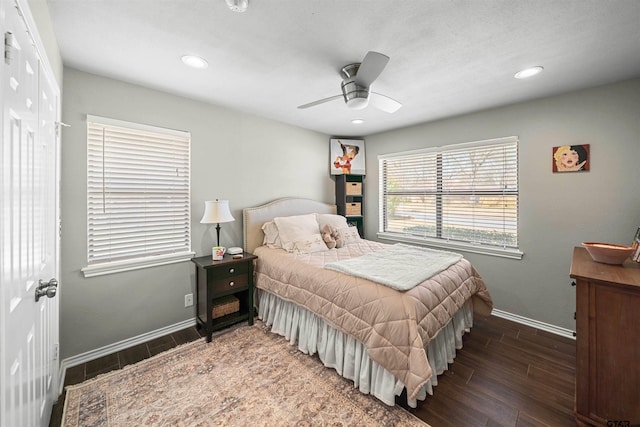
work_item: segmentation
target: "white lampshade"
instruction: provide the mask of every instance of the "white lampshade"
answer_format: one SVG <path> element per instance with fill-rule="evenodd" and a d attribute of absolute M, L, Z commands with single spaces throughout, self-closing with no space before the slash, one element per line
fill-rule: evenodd
<path fill-rule="evenodd" d="M 235 220 L 230 211 L 229 206 L 229 200 L 216 200 L 214 201 L 205 201 L 205 210 L 202 218 L 199 223 L 220 223 L 231 222 Z"/>

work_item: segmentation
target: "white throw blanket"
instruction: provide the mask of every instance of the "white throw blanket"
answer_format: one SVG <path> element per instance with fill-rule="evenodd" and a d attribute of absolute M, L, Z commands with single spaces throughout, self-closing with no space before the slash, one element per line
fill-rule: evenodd
<path fill-rule="evenodd" d="M 404 291 L 411 289 L 417 285 L 459 261 L 463 256 L 456 253 L 425 248 L 402 244 L 396 244 L 387 248 L 355 258 L 328 263 L 323 267 L 336 271 L 363 278 L 388 286 L 397 290 Z"/>

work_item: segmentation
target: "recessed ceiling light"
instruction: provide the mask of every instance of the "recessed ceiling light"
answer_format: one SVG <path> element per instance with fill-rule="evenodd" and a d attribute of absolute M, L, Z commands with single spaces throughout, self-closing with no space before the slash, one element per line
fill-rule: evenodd
<path fill-rule="evenodd" d="M 364 123 L 364 120 L 359 118 L 355 119 L 353 119 L 350 121 L 354 124 L 360 124 Z"/>
<path fill-rule="evenodd" d="M 518 72 L 513 76 L 518 79 L 523 79 L 531 77 L 536 75 L 542 72 L 545 69 L 541 66 L 534 66 L 522 70 Z"/>
<path fill-rule="evenodd" d="M 188 66 L 198 69 L 206 69 L 208 66 L 208 62 L 204 59 L 198 56 L 190 55 L 185 55 L 181 57 L 182 62 Z"/>

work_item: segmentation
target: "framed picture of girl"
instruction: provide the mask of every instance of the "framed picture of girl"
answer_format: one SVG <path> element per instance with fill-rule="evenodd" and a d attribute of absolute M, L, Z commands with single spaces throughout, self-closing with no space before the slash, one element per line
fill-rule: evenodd
<path fill-rule="evenodd" d="M 590 151 L 589 144 L 582 145 L 569 145 L 553 147 L 552 160 L 552 170 L 554 173 L 559 172 L 566 172 L 589 171 L 590 163 Z"/>
<path fill-rule="evenodd" d="M 353 174 L 354 175 L 365 175 L 365 151 L 364 140 L 338 139 L 330 139 L 330 165 L 331 175 Z"/>

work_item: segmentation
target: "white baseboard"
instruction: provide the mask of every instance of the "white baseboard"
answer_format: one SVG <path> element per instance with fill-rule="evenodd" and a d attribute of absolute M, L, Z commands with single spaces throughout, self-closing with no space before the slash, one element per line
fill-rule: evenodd
<path fill-rule="evenodd" d="M 496 309 L 492 309 L 492 314 L 499 317 L 535 328 L 568 338 L 575 340 L 574 331 L 532 319 Z"/>
<path fill-rule="evenodd" d="M 61 361 L 59 372 L 59 395 L 62 393 L 67 369 L 99 358 L 152 340 L 190 327 L 196 325 L 196 319 L 192 318 L 187 320 L 152 331 L 124 340 L 96 349 L 67 358 Z"/>

